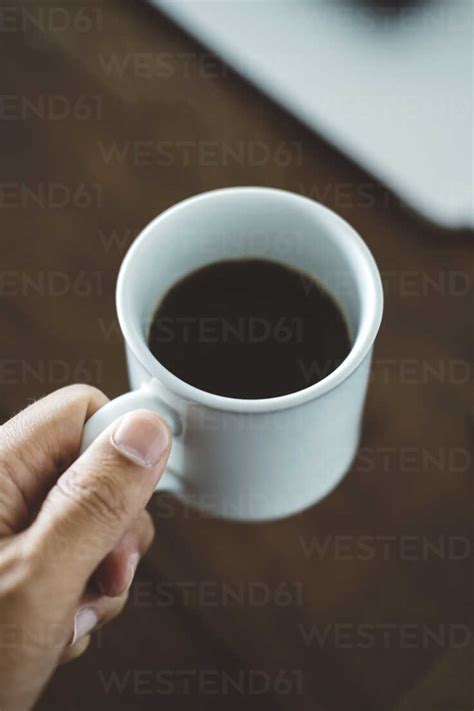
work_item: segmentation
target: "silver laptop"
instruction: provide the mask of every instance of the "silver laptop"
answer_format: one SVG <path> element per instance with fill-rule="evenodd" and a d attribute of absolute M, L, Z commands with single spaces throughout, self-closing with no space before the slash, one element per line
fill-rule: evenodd
<path fill-rule="evenodd" d="M 444 226 L 453 228 L 474 226 L 473 186 L 473 0 L 398 0 L 391 10 L 376 0 L 150 0 L 262 90 L 317 132 L 340 148 L 424 216 Z"/>

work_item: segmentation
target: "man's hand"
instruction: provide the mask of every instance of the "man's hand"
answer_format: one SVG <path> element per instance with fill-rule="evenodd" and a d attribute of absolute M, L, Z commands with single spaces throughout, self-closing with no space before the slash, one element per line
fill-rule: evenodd
<path fill-rule="evenodd" d="M 77 657 L 86 649 L 93 630 L 116 616 L 123 608 L 138 561 L 150 545 L 153 535 L 153 525 L 145 507 L 165 468 L 171 445 L 171 434 L 162 419 L 152 411 L 138 410 L 117 420 L 77 459 L 84 423 L 108 399 L 99 391 L 84 384 L 64 388 L 35 403 L 0 428 L 0 710 L 7 711 L 31 708 L 58 663 Z"/>

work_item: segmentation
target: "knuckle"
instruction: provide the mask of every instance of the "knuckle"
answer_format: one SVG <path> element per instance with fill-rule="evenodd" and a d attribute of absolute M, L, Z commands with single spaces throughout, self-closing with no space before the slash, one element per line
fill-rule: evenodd
<path fill-rule="evenodd" d="M 76 383 L 65 387 L 64 390 L 68 391 L 75 398 L 88 401 L 100 401 L 102 402 L 107 400 L 107 398 L 101 390 L 91 385 L 84 383 Z"/>
<path fill-rule="evenodd" d="M 109 468 L 105 465 L 99 476 L 85 476 L 73 466 L 59 478 L 56 485 L 59 495 L 71 502 L 74 506 L 83 510 L 85 515 L 101 522 L 107 526 L 121 521 L 127 512 L 127 506 L 123 495 L 117 488 L 116 484 Z"/>
<path fill-rule="evenodd" d="M 28 521 L 30 515 L 29 504 L 25 491 L 20 482 L 24 479 L 23 473 L 29 475 L 31 471 L 22 452 L 16 453 L 6 445 L 1 448 L 0 455 L 0 476 L 2 487 L 2 496 L 0 500 L 0 530 L 4 533 L 10 533 L 24 527 Z"/>
<path fill-rule="evenodd" d="M 25 537 L 21 534 L 11 542 L 0 549 L 0 562 L 1 596 L 5 601 L 5 598 L 14 598 L 17 605 L 24 606 L 29 603 L 34 586 L 39 565 L 37 556 L 33 546 L 26 543 Z"/>

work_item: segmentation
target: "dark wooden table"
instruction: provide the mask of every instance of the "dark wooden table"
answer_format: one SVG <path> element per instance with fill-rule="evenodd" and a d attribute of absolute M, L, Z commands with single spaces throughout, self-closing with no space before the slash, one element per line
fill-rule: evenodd
<path fill-rule="evenodd" d="M 270 102 L 149 6 L 127 0 L 7 3 L 1 5 L 1 304 L 2 312 L 0 382 L 3 420 L 39 396 L 72 381 L 88 381 L 114 397 L 127 387 L 121 339 L 115 322 L 114 289 L 118 267 L 132 238 L 158 212 L 189 195 L 224 186 L 260 183 L 310 195 L 339 212 L 364 236 L 383 273 L 386 297 L 385 317 L 377 345 L 360 454 L 343 483 L 326 499 L 298 516 L 270 524 L 244 525 L 209 519 L 185 509 L 171 498 L 155 497 L 151 506 L 157 529 L 156 542 L 141 567 L 124 616 L 100 634 L 82 660 L 58 671 L 38 708 L 47 710 L 222 709 L 313 711 L 466 711 L 473 706 L 469 664 L 472 652 L 472 585 L 470 555 L 472 548 L 472 236 L 465 232 L 447 232 L 423 221 L 365 173 Z"/>

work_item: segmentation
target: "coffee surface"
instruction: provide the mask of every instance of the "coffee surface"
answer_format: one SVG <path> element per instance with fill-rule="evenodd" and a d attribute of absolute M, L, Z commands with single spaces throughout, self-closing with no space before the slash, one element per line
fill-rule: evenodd
<path fill-rule="evenodd" d="M 216 262 L 189 274 L 171 288 L 157 306 L 149 333 L 149 347 L 157 359 L 169 370 L 184 381 L 208 392 L 231 397 L 249 399 L 276 397 L 303 389 L 324 378 L 344 360 L 351 348 L 347 327 L 343 315 L 332 297 L 307 275 L 275 262 L 258 259 L 243 259 Z"/>

